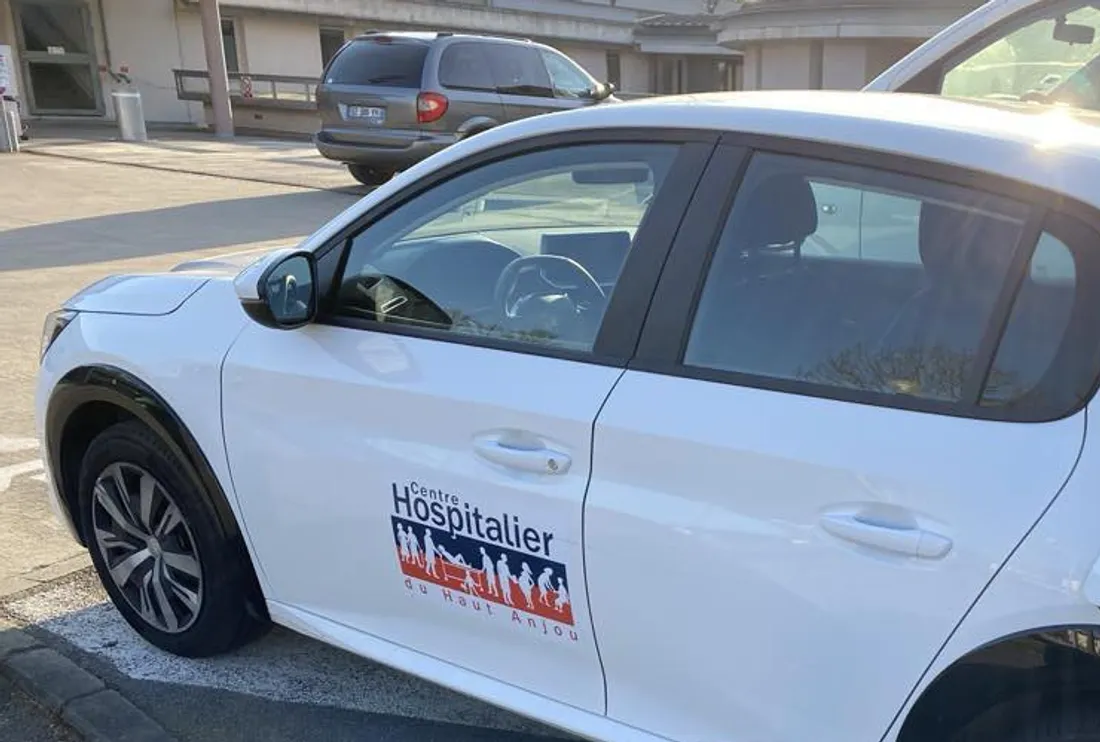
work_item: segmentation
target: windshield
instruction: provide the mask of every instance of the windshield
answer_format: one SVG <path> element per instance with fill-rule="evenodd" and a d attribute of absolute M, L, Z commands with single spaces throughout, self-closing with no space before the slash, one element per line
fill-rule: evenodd
<path fill-rule="evenodd" d="M 943 95 L 1066 104 L 1080 108 L 1100 109 L 1100 64 L 1096 61 L 1100 55 L 1100 0 L 1092 2 L 1065 2 L 1048 5 L 1037 13 L 1031 13 L 1007 27 L 991 41 L 950 68 L 944 76 L 941 91 Z"/>

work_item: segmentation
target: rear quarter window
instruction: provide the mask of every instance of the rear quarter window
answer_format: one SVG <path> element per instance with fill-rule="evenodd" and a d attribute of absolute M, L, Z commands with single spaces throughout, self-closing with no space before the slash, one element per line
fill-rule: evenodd
<path fill-rule="evenodd" d="M 339 85 L 361 85 L 420 88 L 424 65 L 430 47 L 426 44 L 411 42 L 357 40 L 346 46 L 333 60 L 325 75 L 324 83 Z"/>

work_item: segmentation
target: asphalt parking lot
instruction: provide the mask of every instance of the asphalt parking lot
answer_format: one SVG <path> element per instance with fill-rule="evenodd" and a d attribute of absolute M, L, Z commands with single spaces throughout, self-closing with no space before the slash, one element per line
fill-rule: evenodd
<path fill-rule="evenodd" d="M 559 735 L 535 724 L 278 628 L 259 642 L 231 656 L 196 662 L 162 654 L 138 639 L 106 601 L 81 549 L 72 543 L 47 506 L 33 422 L 33 395 L 42 316 L 80 287 L 112 272 L 162 270 L 185 260 L 254 248 L 293 244 L 364 193 L 352 181 L 306 155 L 272 146 L 240 152 L 225 142 L 192 155 L 205 174 L 189 173 L 179 145 L 159 151 L 150 145 L 144 167 L 140 150 L 108 143 L 54 145 L 52 150 L 0 156 L 0 465 L 0 618 L 15 622 L 101 678 L 181 741 L 292 740 L 350 740 L 522 742 Z M 0 740 L 68 742 L 76 738 L 0 679 Z M 233 158 L 247 159 L 262 149 L 274 163 L 269 167 L 243 168 Z M 240 181 L 232 173 L 245 171 L 276 175 Z"/>

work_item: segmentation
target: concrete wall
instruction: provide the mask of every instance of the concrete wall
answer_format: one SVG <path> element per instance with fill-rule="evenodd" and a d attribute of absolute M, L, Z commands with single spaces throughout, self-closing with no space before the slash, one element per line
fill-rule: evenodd
<path fill-rule="evenodd" d="M 811 86 L 811 43 L 796 41 L 782 41 L 760 45 L 760 80 L 762 89 L 805 89 Z"/>
<path fill-rule="evenodd" d="M 246 63 L 242 65 L 242 70 L 256 73 L 301 76 L 320 76 L 322 69 L 318 19 L 308 17 L 276 16 L 265 14 L 242 14 L 238 23 L 238 46 L 244 46 Z"/>
<path fill-rule="evenodd" d="M 109 47 L 110 62 L 116 70 L 124 64 L 129 66 L 130 74 L 142 96 L 143 109 L 147 120 L 151 122 L 175 122 L 192 120 L 192 113 L 188 104 L 177 99 L 172 69 L 182 66 L 182 40 L 178 32 L 174 8 L 170 2 L 158 2 L 126 0 L 102 0 L 105 28 L 100 31 L 100 60 L 106 62 L 106 51 Z M 104 93 L 109 111 L 114 112 L 110 100 L 110 90 L 114 87 L 109 78 L 104 80 Z M 92 16 L 98 20 L 95 5 L 96 0 L 92 0 Z M 106 44 L 101 36 L 104 29 L 106 34 Z"/>
<path fill-rule="evenodd" d="M 844 40 L 824 40 L 823 45 L 822 88 L 827 89 L 856 90 L 862 87 L 868 80 L 867 74 L 868 52 L 866 43 L 860 41 Z"/>

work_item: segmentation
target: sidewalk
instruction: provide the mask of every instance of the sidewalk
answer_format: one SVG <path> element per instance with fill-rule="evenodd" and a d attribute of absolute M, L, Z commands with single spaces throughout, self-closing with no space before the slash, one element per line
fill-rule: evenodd
<path fill-rule="evenodd" d="M 343 164 L 322 158 L 309 140 L 281 139 L 239 136 L 224 141 L 198 131 L 150 130 L 147 142 L 126 142 L 119 140 L 116 130 L 106 127 L 42 126 L 32 130 L 32 140 L 21 143 L 21 151 L 31 154 L 251 181 L 323 190 L 339 190 L 354 194 L 364 194 L 369 190 L 353 180 Z"/>

